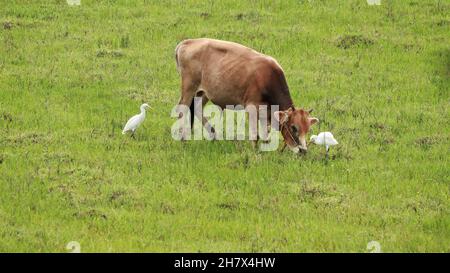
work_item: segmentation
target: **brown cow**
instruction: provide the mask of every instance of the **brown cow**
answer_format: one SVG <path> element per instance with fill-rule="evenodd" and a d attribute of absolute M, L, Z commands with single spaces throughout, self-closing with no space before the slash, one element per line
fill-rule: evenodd
<path fill-rule="evenodd" d="M 294 152 L 307 151 L 306 135 L 309 131 L 310 126 L 318 122 L 317 118 L 310 117 L 310 112 L 294 107 L 283 70 L 275 59 L 239 44 L 232 42 L 202 38 L 185 40 L 178 44 L 175 50 L 175 56 L 178 70 L 181 76 L 181 97 L 178 103 L 190 107 L 191 111 L 191 123 L 193 123 L 194 115 L 194 105 L 193 100 L 195 96 L 201 96 L 203 105 L 210 101 L 223 109 L 228 105 L 256 106 L 267 105 L 270 110 L 270 105 L 278 105 L 280 111 L 274 112 L 274 116 L 279 122 L 284 140 L 288 147 Z M 199 116 L 204 125 L 208 125 L 206 119 Z M 268 115 L 268 124 L 270 124 L 270 115 Z"/>

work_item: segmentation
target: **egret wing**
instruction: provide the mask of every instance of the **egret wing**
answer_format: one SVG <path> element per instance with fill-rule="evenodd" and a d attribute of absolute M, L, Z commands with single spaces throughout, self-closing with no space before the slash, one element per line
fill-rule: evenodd
<path fill-rule="evenodd" d="M 136 116 L 131 117 L 126 124 L 123 129 L 123 133 L 124 133 L 131 130 L 136 129 L 136 128 L 138 124 L 139 115 L 134 115 Z"/>
<path fill-rule="evenodd" d="M 337 145 L 338 143 L 331 132 L 326 132 L 325 134 L 326 144 L 331 145 Z"/>

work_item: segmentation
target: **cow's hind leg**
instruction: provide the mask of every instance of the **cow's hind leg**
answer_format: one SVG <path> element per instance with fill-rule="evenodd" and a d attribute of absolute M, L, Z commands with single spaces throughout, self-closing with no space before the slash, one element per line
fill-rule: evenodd
<path fill-rule="evenodd" d="M 191 130 L 193 125 L 194 117 L 194 97 L 196 93 L 198 85 L 193 82 L 190 77 L 182 77 L 181 96 L 179 100 L 178 105 L 183 105 L 187 107 L 189 107 L 191 116 L 190 118 L 191 126 Z M 187 137 L 187 130 L 183 125 L 180 129 L 180 133 L 182 134 L 182 138 L 180 139 L 185 140 Z M 187 113 L 186 114 L 184 111 L 179 113 L 179 119 L 183 118 Z"/>
<path fill-rule="evenodd" d="M 216 136 L 214 127 L 209 123 L 207 118 L 205 116 L 204 118 L 203 112 L 197 111 L 195 114 L 198 119 L 202 121 L 202 123 L 203 127 L 207 130 L 210 135 L 210 138 L 214 140 Z M 202 101 L 202 110 L 206 104 L 207 104 L 209 100 L 202 90 L 198 94 Z M 193 110 L 192 105 L 191 106 L 191 115 Z M 193 125 L 193 120 L 192 123 Z"/>

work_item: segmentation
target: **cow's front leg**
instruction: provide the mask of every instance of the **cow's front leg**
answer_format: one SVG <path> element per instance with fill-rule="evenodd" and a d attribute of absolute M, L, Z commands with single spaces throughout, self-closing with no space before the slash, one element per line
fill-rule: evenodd
<path fill-rule="evenodd" d="M 261 104 L 253 104 L 247 106 L 246 109 L 249 115 L 249 119 L 250 139 L 254 148 L 256 147 L 260 138 L 265 144 L 270 142 L 269 135 L 270 137 L 271 120 L 270 113 L 268 113 L 268 106 Z"/>
<path fill-rule="evenodd" d="M 270 112 L 268 115 L 266 112 L 266 117 L 260 114 L 260 116 L 265 123 L 263 122 L 261 122 L 261 128 L 260 132 L 261 134 L 261 138 L 265 144 L 270 143 L 271 127 L 272 127 L 271 123 Z"/>
<path fill-rule="evenodd" d="M 248 117 L 249 123 L 249 139 L 250 139 L 252 143 L 252 147 L 255 148 L 257 147 L 259 137 L 258 134 L 258 126 L 259 114 L 258 110 L 257 105 L 251 104 L 253 105 L 247 105 L 246 108 L 246 112 L 248 113 L 249 119 Z"/>

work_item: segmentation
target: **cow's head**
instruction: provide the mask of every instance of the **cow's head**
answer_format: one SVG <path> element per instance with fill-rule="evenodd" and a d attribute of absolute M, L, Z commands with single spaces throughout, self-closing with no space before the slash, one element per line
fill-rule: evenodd
<path fill-rule="evenodd" d="M 292 107 L 285 111 L 278 111 L 274 112 L 274 116 L 278 121 L 280 125 L 280 129 L 284 139 L 289 148 L 296 153 L 303 152 L 307 152 L 306 136 L 309 131 L 311 126 L 319 121 L 318 119 L 310 116 L 312 109 L 308 111 L 301 109 L 296 109 Z"/>

